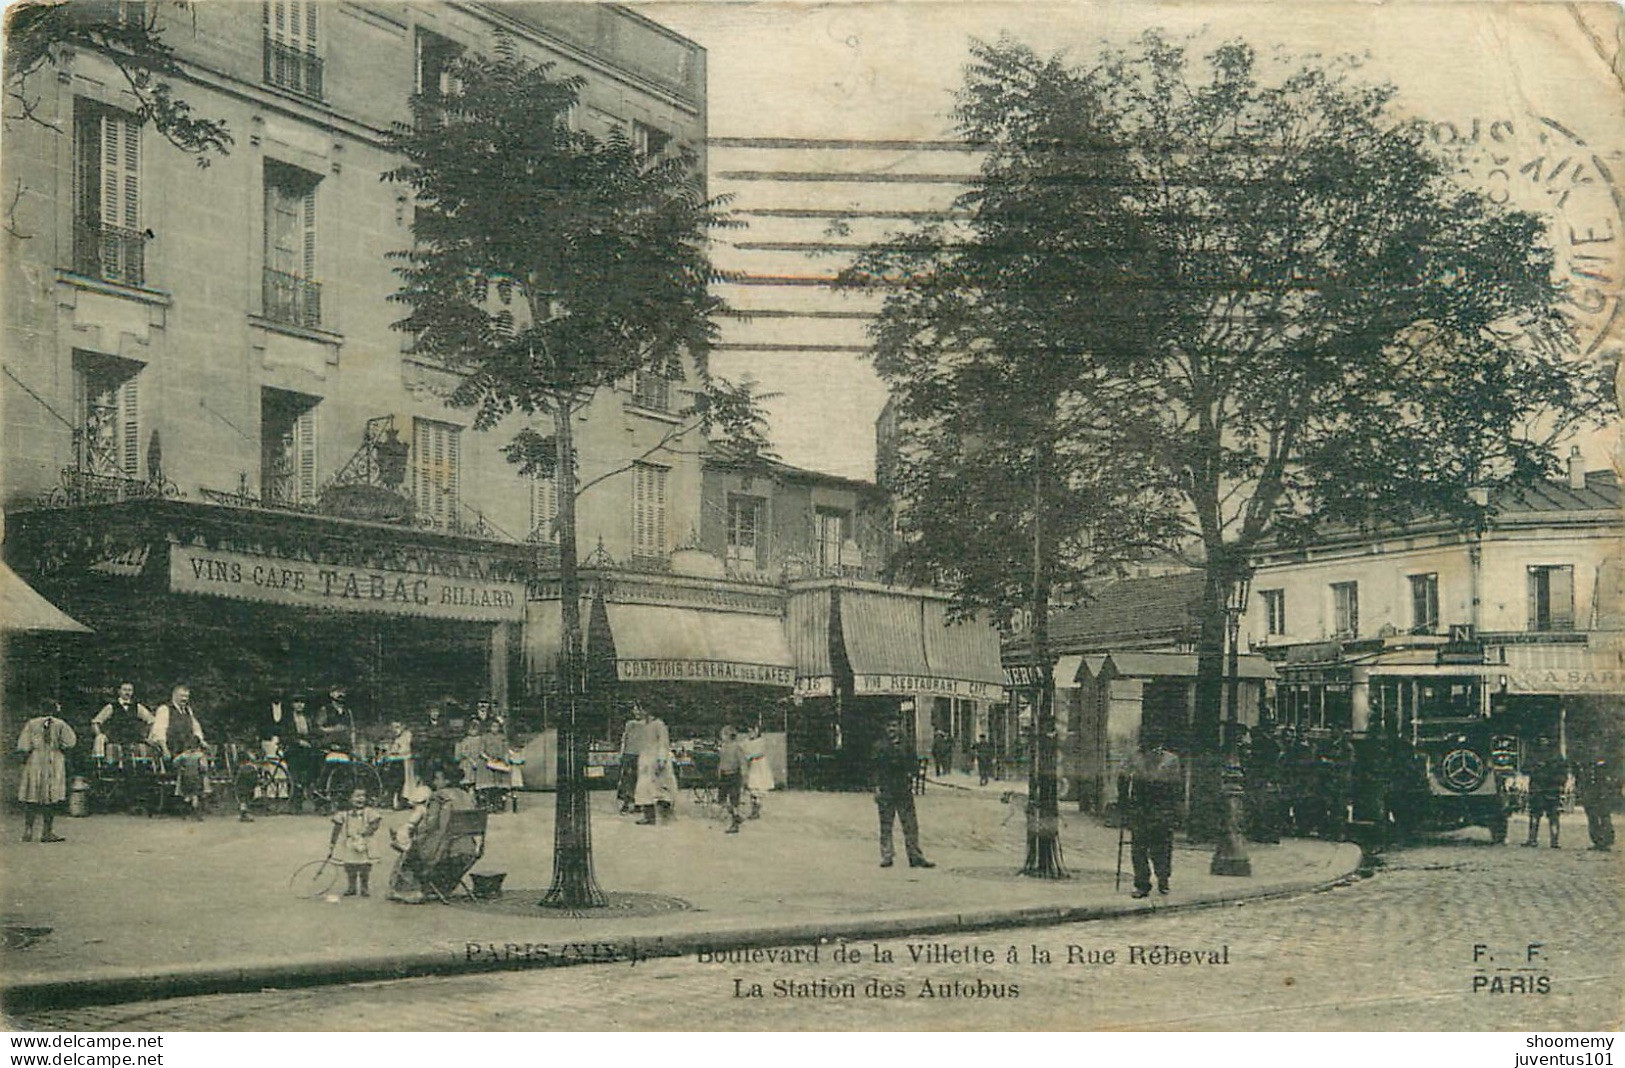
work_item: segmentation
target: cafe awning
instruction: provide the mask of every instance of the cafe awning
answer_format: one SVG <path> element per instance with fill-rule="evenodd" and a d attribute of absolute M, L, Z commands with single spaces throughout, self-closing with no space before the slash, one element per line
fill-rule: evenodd
<path fill-rule="evenodd" d="M 1505 663 L 1490 668 L 1507 679 L 1507 692 L 1516 694 L 1599 695 L 1618 696 L 1625 693 L 1625 643 L 1610 643 L 1599 648 L 1574 643 L 1570 644 L 1550 644 L 1508 645 L 1504 647 Z"/>
<path fill-rule="evenodd" d="M 91 628 L 85 626 L 63 612 L 36 591 L 7 565 L 0 563 L 0 629 L 7 633 L 92 633 Z"/>
<path fill-rule="evenodd" d="M 790 688 L 795 680 L 794 665 L 781 619 L 775 615 L 719 611 L 661 605 L 607 603 L 605 607 L 619 682 L 721 682 Z M 562 630 L 559 602 L 531 602 L 526 629 L 527 666 L 532 674 L 550 673 L 556 666 Z M 583 604 L 583 627 L 588 620 L 588 606 Z"/>
<path fill-rule="evenodd" d="M 973 620 L 949 623 L 946 601 L 906 591 L 842 588 L 838 599 L 840 631 L 854 678 L 855 695 L 910 695 L 953 696 L 996 701 L 1003 699 L 1005 674 L 1000 660 L 998 634 L 990 625 Z"/>

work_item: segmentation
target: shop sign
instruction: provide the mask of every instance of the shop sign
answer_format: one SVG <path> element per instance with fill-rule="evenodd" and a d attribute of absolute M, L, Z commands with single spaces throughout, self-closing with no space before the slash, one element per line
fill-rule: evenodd
<path fill-rule="evenodd" d="M 854 693 L 860 695 L 923 694 L 997 701 L 1004 697 L 1002 686 L 983 682 L 932 676 L 885 674 L 857 674 L 855 678 Z"/>
<path fill-rule="evenodd" d="M 771 685 L 789 688 L 796 682 L 793 667 L 721 661 L 647 658 L 643 659 L 617 660 L 617 679 L 629 682 L 652 681 L 705 681 Z"/>
<path fill-rule="evenodd" d="M 1526 694 L 1584 694 L 1617 695 L 1625 692 L 1625 671 L 1609 667 L 1583 666 L 1516 670 L 1507 670 L 1506 675 L 1508 692 Z"/>
<path fill-rule="evenodd" d="M 524 618 L 525 588 L 522 583 L 469 579 L 396 570 L 346 567 L 174 544 L 170 554 L 170 587 L 173 592 L 209 595 L 271 604 L 482 622 L 520 621 Z"/>
<path fill-rule="evenodd" d="M 818 676 L 816 677 L 796 677 L 794 684 L 794 694 L 799 697 L 829 697 L 834 695 L 834 679 L 829 676 Z"/>

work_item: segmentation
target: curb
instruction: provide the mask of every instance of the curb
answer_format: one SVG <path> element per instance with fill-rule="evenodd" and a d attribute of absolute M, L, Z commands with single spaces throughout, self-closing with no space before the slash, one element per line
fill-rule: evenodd
<path fill-rule="evenodd" d="M 26 981 L 7 986 L 0 994 L 0 1009 L 10 1015 L 126 1002 L 439 976 L 448 976 L 594 964 L 629 963 L 694 954 L 701 950 L 727 950 L 996 930 L 1005 927 L 1050 926 L 1129 916 L 1178 913 L 1233 904 L 1273 900 L 1332 889 L 1358 880 L 1361 853 L 1350 845 L 1353 860 L 1339 876 L 1286 883 L 1256 893 L 1213 891 L 1171 904 L 1150 901 L 1072 906 L 1045 905 L 951 913 L 947 912 L 843 920 L 835 919 L 715 932 L 686 932 L 670 935 L 646 935 L 604 940 L 590 958 L 524 955 L 505 960 L 470 959 L 450 950 L 390 956 L 369 956 L 236 966 L 206 965 L 156 974 L 123 969 L 62 980 Z"/>

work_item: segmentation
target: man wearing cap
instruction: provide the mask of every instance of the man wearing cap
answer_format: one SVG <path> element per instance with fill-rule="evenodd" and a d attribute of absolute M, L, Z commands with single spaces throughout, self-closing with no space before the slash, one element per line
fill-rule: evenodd
<path fill-rule="evenodd" d="M 893 823 L 900 820 L 903 830 L 905 848 L 911 868 L 932 868 L 936 865 L 925 858 L 920 846 L 918 824 L 912 793 L 919 760 L 904 737 L 902 720 L 893 718 L 886 722 L 884 738 L 877 742 L 872 752 L 872 764 L 879 821 L 880 867 L 892 867 L 894 860 Z"/>
<path fill-rule="evenodd" d="M 347 688 L 341 684 L 334 684 L 330 689 L 329 698 L 316 713 L 316 729 L 328 749 L 341 749 L 354 755 L 356 748 L 355 722 L 353 713 L 347 702 Z"/>

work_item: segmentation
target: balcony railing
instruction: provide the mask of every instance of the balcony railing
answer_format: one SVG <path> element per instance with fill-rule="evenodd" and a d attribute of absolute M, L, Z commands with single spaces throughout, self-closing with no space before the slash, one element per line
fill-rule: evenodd
<path fill-rule="evenodd" d="M 80 275 L 129 286 L 141 286 L 145 284 L 144 251 L 147 238 L 145 233 L 104 224 L 95 220 L 79 219 L 74 222 L 74 271 Z"/>
<path fill-rule="evenodd" d="M 311 98 L 321 99 L 323 95 L 323 61 L 314 54 L 276 41 L 268 37 L 264 41 L 264 78 L 265 82 Z"/>
<path fill-rule="evenodd" d="M 319 328 L 321 321 L 321 285 L 289 273 L 267 269 L 264 271 L 263 294 L 263 314 L 266 319 L 292 326 L 306 328 Z"/>

